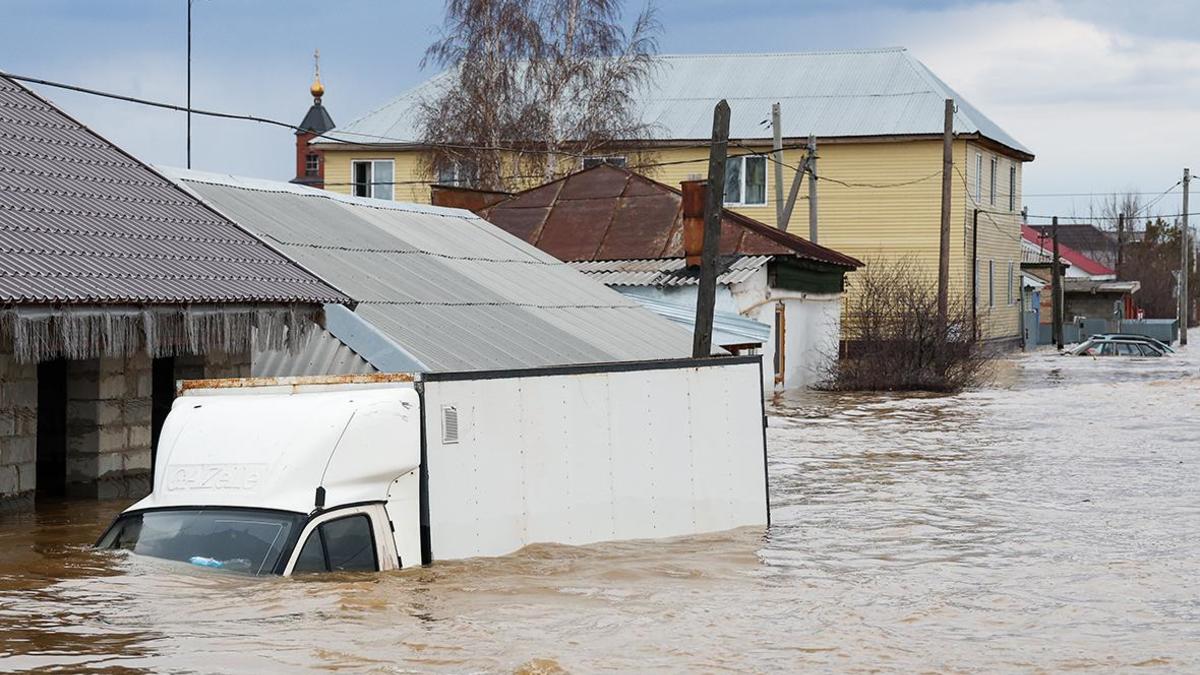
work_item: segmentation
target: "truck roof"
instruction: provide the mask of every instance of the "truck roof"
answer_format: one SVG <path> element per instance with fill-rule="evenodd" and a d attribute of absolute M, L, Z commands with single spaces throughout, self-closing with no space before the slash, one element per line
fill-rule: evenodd
<path fill-rule="evenodd" d="M 316 507 L 316 488 L 325 487 L 327 508 L 344 504 L 384 500 L 394 479 L 420 467 L 420 401 L 413 384 L 398 379 L 392 382 L 324 384 L 241 381 L 248 386 L 230 388 L 224 381 L 185 383 L 161 434 L 153 492 L 130 509 L 189 506 L 238 506 L 308 513 Z"/>

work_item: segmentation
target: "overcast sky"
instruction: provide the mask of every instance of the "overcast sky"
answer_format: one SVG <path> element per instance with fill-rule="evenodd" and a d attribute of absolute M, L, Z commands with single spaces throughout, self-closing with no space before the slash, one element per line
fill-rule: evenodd
<path fill-rule="evenodd" d="M 1091 197 L 1054 194 L 1137 190 L 1157 194 L 1178 180 L 1184 165 L 1200 171 L 1200 5 L 1184 0 L 1020 0 L 1011 2 L 868 0 L 738 0 L 659 0 L 664 53 L 751 52 L 903 46 L 1038 156 L 1025 173 L 1026 202 L 1032 213 L 1087 214 Z M 346 123 L 428 76 L 418 65 L 441 20 L 441 0 L 195 0 L 193 11 L 193 106 L 300 122 L 309 104 L 313 48 L 320 47 L 326 106 L 336 122 Z M 183 103 L 185 94 L 186 0 L 0 0 L 0 70 L 65 81 L 141 97 Z M 177 166 L 185 165 L 184 116 L 42 87 L 38 90 L 87 124 L 146 161 Z M 293 138 L 285 128 L 193 118 L 193 164 L 194 168 L 286 180 L 293 174 Z M 1178 194 L 1170 194 L 1158 204 L 1161 213 L 1178 212 Z"/>

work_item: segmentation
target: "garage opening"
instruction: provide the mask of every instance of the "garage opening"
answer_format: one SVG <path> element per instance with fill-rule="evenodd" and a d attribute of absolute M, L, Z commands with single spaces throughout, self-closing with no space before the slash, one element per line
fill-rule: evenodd
<path fill-rule="evenodd" d="M 38 386 L 36 456 L 36 497 L 63 497 L 66 491 L 67 455 L 67 385 L 68 363 L 65 359 L 38 363 L 37 376 Z"/>
<path fill-rule="evenodd" d="M 175 359 L 171 357 L 154 358 L 152 363 L 151 456 L 151 476 L 153 476 L 156 465 L 160 435 L 166 418 L 170 411 L 175 395 Z"/>

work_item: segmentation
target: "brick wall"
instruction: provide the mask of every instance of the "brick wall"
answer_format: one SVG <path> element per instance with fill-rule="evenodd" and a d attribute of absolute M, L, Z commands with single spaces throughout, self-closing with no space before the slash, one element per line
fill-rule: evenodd
<path fill-rule="evenodd" d="M 17 502 L 24 503 L 30 499 L 36 486 L 36 443 L 37 367 L 32 364 L 19 364 L 9 354 L 0 354 L 0 510 Z"/>
<path fill-rule="evenodd" d="M 68 367 L 67 404 L 67 487 L 69 495 L 107 498 L 144 496 L 150 490 L 152 383 L 151 359 L 140 354 L 122 358 L 105 358 L 71 362 Z"/>
<path fill-rule="evenodd" d="M 132 356 L 72 361 L 67 364 L 66 485 L 68 496 L 109 498 L 145 496 L 152 488 L 151 459 L 153 404 L 153 362 L 146 354 Z M 19 364 L 9 355 L 0 353 L 0 507 L 30 503 L 37 486 L 37 416 L 38 389 L 37 364 Z M 176 359 L 174 379 L 250 377 L 251 365 L 250 353 L 216 353 L 202 356 L 181 356 Z"/>

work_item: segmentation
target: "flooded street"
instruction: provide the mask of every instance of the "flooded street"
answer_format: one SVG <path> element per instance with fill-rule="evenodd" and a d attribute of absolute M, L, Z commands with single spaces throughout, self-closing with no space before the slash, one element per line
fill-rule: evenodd
<path fill-rule="evenodd" d="M 0 669 L 129 672 L 264 672 L 324 669 L 365 672 L 819 671 L 1200 670 L 1200 349 L 1192 353 L 1147 360 L 1066 358 L 1046 353 L 1015 357 L 1003 365 L 994 387 L 951 397 L 806 394 L 773 402 L 769 433 L 772 527 L 667 541 L 627 542 L 582 547 L 534 546 L 506 558 L 448 562 L 413 571 L 313 579 L 246 578 L 86 548 L 125 503 L 47 505 L 30 514 L 0 516 Z"/>

